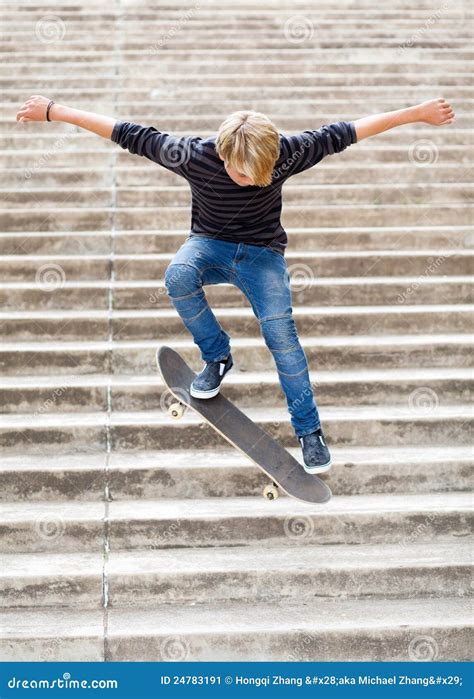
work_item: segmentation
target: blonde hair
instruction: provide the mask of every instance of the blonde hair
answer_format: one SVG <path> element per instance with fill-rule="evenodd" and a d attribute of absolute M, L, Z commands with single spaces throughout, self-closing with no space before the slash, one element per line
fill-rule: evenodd
<path fill-rule="evenodd" d="M 220 125 L 216 141 L 216 151 L 225 163 L 249 177 L 255 186 L 266 186 L 272 183 L 272 173 L 280 151 L 279 134 L 276 127 L 267 116 L 259 112 L 248 110 L 241 110 L 230 114 Z"/>

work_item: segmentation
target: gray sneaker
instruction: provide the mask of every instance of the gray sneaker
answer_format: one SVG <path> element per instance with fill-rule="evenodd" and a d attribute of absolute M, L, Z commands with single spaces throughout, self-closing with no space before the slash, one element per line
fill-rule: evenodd
<path fill-rule="evenodd" d="M 230 353 L 227 359 L 213 362 L 208 362 L 203 369 L 195 378 L 191 384 L 190 389 L 190 395 L 195 398 L 207 399 L 213 397 L 219 393 L 221 383 L 224 377 L 233 366 L 233 361 Z"/>
<path fill-rule="evenodd" d="M 331 465 L 331 457 L 321 427 L 314 432 L 299 438 L 303 453 L 303 466 L 306 472 L 313 474 L 323 473 L 329 470 Z"/>

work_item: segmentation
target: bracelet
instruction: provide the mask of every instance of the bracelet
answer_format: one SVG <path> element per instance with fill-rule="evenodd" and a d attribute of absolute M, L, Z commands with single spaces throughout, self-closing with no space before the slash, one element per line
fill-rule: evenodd
<path fill-rule="evenodd" d="M 46 115 L 46 119 L 47 121 L 51 121 L 49 117 L 49 113 L 51 106 L 55 103 L 52 99 L 47 106 Z"/>

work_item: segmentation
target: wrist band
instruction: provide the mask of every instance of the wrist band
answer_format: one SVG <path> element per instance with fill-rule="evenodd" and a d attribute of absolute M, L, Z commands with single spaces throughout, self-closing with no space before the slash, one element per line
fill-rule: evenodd
<path fill-rule="evenodd" d="M 51 121 L 49 117 L 49 113 L 51 106 L 55 103 L 52 99 L 47 106 L 46 115 L 46 119 L 47 121 Z"/>

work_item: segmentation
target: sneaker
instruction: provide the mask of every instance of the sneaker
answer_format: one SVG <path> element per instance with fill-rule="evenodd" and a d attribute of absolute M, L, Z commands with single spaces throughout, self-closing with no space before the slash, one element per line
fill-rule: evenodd
<path fill-rule="evenodd" d="M 195 378 L 191 384 L 190 389 L 190 395 L 195 398 L 207 399 L 213 397 L 219 393 L 221 383 L 224 377 L 233 366 L 232 356 L 229 353 L 228 359 L 206 363 L 204 368 Z"/>
<path fill-rule="evenodd" d="M 323 473 L 329 470 L 331 465 L 331 458 L 321 426 L 315 432 L 298 438 L 303 452 L 303 466 L 306 472 L 313 474 Z"/>

